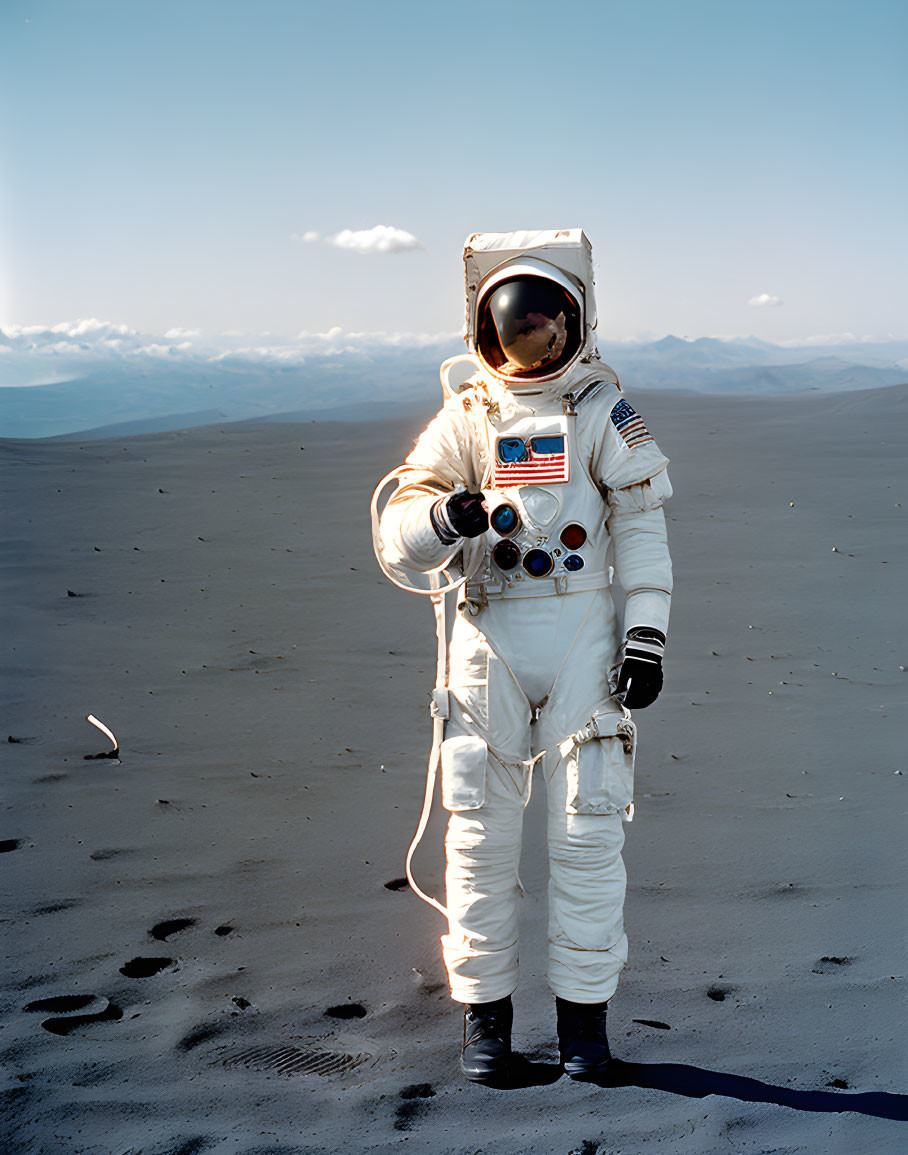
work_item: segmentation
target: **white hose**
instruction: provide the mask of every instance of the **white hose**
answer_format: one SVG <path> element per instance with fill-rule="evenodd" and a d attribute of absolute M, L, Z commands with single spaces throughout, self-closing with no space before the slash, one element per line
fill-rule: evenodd
<path fill-rule="evenodd" d="M 469 575 L 465 575 L 455 580 L 449 576 L 446 564 L 425 572 L 430 580 L 430 587 L 424 589 L 415 584 L 410 576 L 410 572 L 401 567 L 392 566 L 383 556 L 384 546 L 380 532 L 380 515 L 379 504 L 381 496 L 386 487 L 393 482 L 398 485 L 401 481 L 398 476 L 401 466 L 386 475 L 378 484 L 373 494 L 370 508 L 372 528 L 372 542 L 375 555 L 382 572 L 394 585 L 406 591 L 431 596 L 452 592 L 465 584 Z M 446 586 L 434 581 L 440 573 L 449 578 Z"/>
<path fill-rule="evenodd" d="M 405 871 L 410 887 L 417 896 L 447 918 L 447 909 L 433 897 L 425 893 L 415 880 L 412 870 L 412 860 L 425 832 L 431 813 L 444 733 L 444 724 L 447 711 L 439 709 L 439 697 L 444 698 L 447 690 L 447 648 L 445 595 L 462 587 L 472 574 L 468 572 L 456 580 L 450 576 L 445 565 L 426 572 L 429 588 L 422 588 L 414 583 L 414 576 L 402 567 L 394 567 L 383 558 L 383 544 L 380 532 L 380 500 L 385 489 L 392 483 L 400 484 L 399 469 L 394 469 L 380 481 L 373 494 L 371 505 L 372 539 L 375 555 L 382 572 L 397 588 L 431 597 L 436 618 L 437 654 L 435 689 L 442 692 L 433 695 L 433 735 L 427 770 L 426 784 L 422 809 L 416 831 L 407 850 L 405 861 Z M 478 551 L 472 569 L 482 560 L 482 553 Z"/>
<path fill-rule="evenodd" d="M 436 699 L 433 703 L 433 739 L 429 758 L 423 806 L 416 831 L 407 851 L 405 862 L 405 873 L 412 890 L 422 900 L 437 910 L 447 919 L 448 915 L 447 908 L 420 888 L 412 872 L 412 860 L 425 832 L 430 816 L 435 790 L 435 785 L 444 735 L 445 710 Z M 435 611 L 438 648 L 436 675 L 436 688 L 445 689 L 447 684 L 447 661 L 446 618 L 444 593 L 430 590 Z M 433 575 L 433 579 L 437 580 L 437 575 Z"/>

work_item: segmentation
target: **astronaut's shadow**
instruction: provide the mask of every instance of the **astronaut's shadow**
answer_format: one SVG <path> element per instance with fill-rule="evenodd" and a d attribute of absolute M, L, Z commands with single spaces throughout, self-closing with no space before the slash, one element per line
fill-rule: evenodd
<path fill-rule="evenodd" d="M 908 1120 L 908 1095 L 880 1092 L 851 1093 L 801 1090 L 769 1084 L 749 1077 L 714 1071 L 679 1063 L 636 1063 L 614 1059 L 606 1075 L 594 1084 L 604 1088 L 633 1086 L 664 1091 L 692 1098 L 720 1095 L 746 1102 L 771 1103 L 802 1111 L 835 1113 L 850 1112 L 887 1119 Z M 559 1064 L 532 1061 L 520 1055 L 515 1055 L 506 1089 L 552 1084 L 562 1076 Z"/>

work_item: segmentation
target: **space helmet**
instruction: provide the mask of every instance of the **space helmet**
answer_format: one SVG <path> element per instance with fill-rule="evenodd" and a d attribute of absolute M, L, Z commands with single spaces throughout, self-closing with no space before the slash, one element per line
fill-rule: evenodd
<path fill-rule="evenodd" d="M 467 305 L 466 339 L 472 351 L 494 376 L 507 383 L 546 381 L 559 377 L 583 355 L 595 350 L 593 335 L 595 324 L 590 245 L 581 230 L 471 235 L 465 246 Z"/>

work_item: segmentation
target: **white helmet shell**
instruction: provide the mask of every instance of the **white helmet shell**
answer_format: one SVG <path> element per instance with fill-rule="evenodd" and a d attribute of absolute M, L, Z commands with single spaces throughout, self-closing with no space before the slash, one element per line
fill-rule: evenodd
<path fill-rule="evenodd" d="M 476 233 L 467 238 L 464 249 L 466 302 L 466 341 L 471 353 L 477 354 L 476 341 L 477 307 L 480 299 L 497 284 L 511 276 L 526 272 L 548 277 L 578 297 L 583 314 L 584 336 L 582 347 L 568 365 L 562 365 L 552 377 L 561 377 L 578 361 L 595 355 L 596 312 L 591 244 L 581 228 L 564 230 L 518 231 L 506 233 Z M 488 371 L 503 382 L 510 379 L 486 365 Z"/>

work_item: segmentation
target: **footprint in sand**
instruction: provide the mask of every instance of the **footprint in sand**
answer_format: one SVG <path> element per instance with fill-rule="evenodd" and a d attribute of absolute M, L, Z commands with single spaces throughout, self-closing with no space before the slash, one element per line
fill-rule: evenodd
<path fill-rule="evenodd" d="M 824 956 L 817 960 L 817 961 L 812 969 L 812 973 L 819 974 L 832 974 L 836 973 L 841 969 L 850 965 L 855 961 L 853 957 L 841 956 Z"/>
<path fill-rule="evenodd" d="M 177 1044 L 177 1049 L 188 1052 L 222 1034 L 228 1029 L 225 1024 L 217 1023 L 203 1023 L 189 1031 L 186 1035 L 181 1038 Z"/>
<path fill-rule="evenodd" d="M 161 921 L 154 926 L 149 932 L 152 937 L 159 941 L 167 941 L 168 937 L 172 935 L 196 925 L 198 920 L 190 917 L 184 918 L 175 918 Z"/>
<path fill-rule="evenodd" d="M 411 1129 L 417 1119 L 427 1113 L 428 1105 L 425 1100 L 435 1096 L 434 1088 L 428 1083 L 422 1083 L 405 1086 L 399 1093 L 400 1102 L 397 1107 L 395 1113 L 394 1129 L 400 1131 L 407 1131 Z"/>
<path fill-rule="evenodd" d="M 86 1013 L 93 1013 L 99 1009 L 104 1009 L 108 1001 L 102 997 L 91 994 L 63 995 L 51 996 L 33 1001 L 26 1005 L 23 1009 L 28 1012 L 44 1012 L 62 1014 L 67 1014 L 79 1011 Z"/>
<path fill-rule="evenodd" d="M 348 1003 L 334 1006 L 327 1008 L 324 1012 L 325 1016 L 342 1019 L 364 1018 L 367 1013 L 366 1009 L 360 1004 L 356 1003 Z"/>
<path fill-rule="evenodd" d="M 119 1021 L 123 1015 L 122 1010 L 113 1004 L 105 997 L 92 994 L 74 994 L 53 996 L 36 1000 L 26 1005 L 23 1010 L 27 1012 L 50 1013 L 52 1017 L 44 1020 L 40 1025 L 48 1032 L 63 1036 L 67 1035 L 79 1028 L 92 1023 L 107 1021 Z"/>
<path fill-rule="evenodd" d="M 62 900 L 56 903 L 44 904 L 32 908 L 30 912 L 31 916 L 36 917 L 55 913 L 76 907 L 82 904 L 82 899 L 73 899 L 69 900 Z"/>
<path fill-rule="evenodd" d="M 247 1048 L 220 1056 L 216 1061 L 228 1067 L 240 1065 L 251 1070 L 282 1075 L 316 1075 L 321 1077 L 348 1072 L 368 1062 L 374 1062 L 374 1056 L 367 1052 L 342 1053 L 337 1051 L 319 1049 L 309 1050 L 278 1044 Z"/>
<path fill-rule="evenodd" d="M 176 965 L 175 960 L 164 957 L 148 957 L 140 956 L 132 959 L 119 968 L 121 974 L 129 978 L 145 978 L 152 977 L 171 967 Z"/>

